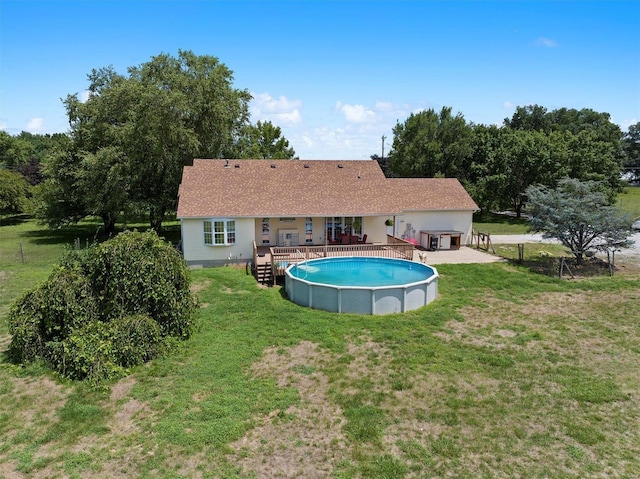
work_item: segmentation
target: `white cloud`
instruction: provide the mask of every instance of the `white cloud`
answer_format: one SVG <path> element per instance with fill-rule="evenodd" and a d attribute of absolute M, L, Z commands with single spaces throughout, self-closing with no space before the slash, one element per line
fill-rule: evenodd
<path fill-rule="evenodd" d="M 91 96 L 91 92 L 89 90 L 85 90 L 81 92 L 80 95 L 79 99 L 81 103 L 85 103 L 89 98 Z"/>
<path fill-rule="evenodd" d="M 30 119 L 26 127 L 26 131 L 30 133 L 39 133 L 43 131 L 44 120 L 45 119 L 36 117 Z"/>
<path fill-rule="evenodd" d="M 342 122 L 335 123 L 326 117 L 319 119 L 319 123 L 311 124 L 312 118 L 305 118 L 305 126 L 283 126 L 283 134 L 301 159 L 366 160 L 373 154 L 381 155 L 381 137 L 385 135 L 385 156 L 390 151 L 393 139 L 392 129 L 398 121 L 403 122 L 410 113 L 421 111 L 425 108 L 414 105 L 377 101 L 373 105 L 349 104 L 337 101 L 334 108 L 336 115 Z"/>
<path fill-rule="evenodd" d="M 629 127 L 638 123 L 638 119 L 634 118 L 633 118 L 629 120 L 623 120 L 622 122 L 618 123 L 622 131 L 625 132 L 627 131 Z M 615 119 L 611 119 L 613 120 L 611 121 L 615 123 Z"/>
<path fill-rule="evenodd" d="M 252 93 L 253 98 L 249 106 L 252 119 L 264 121 L 271 121 L 277 126 L 290 126 L 298 124 L 302 122 L 302 117 L 300 110 L 302 103 L 300 100 L 290 100 L 282 95 L 277 98 L 272 97 L 268 92 L 263 93 Z"/>
<path fill-rule="evenodd" d="M 383 112 L 390 112 L 395 111 L 397 107 L 393 103 L 389 102 L 384 102 L 378 101 L 375 103 L 375 107 L 378 111 Z"/>
<path fill-rule="evenodd" d="M 540 37 L 535 41 L 536 45 L 551 48 L 553 48 L 557 46 L 557 42 L 555 40 L 544 37 Z"/>
<path fill-rule="evenodd" d="M 336 109 L 341 112 L 348 123 L 354 123 L 358 124 L 367 123 L 372 123 L 376 121 L 376 113 L 363 105 L 356 105 L 342 104 L 339 100 L 336 104 Z"/>
<path fill-rule="evenodd" d="M 5 122 L 1 122 L 3 123 L 0 123 L 0 130 L 4 131 L 5 130 L 7 129 L 7 126 Z"/>
<path fill-rule="evenodd" d="M 510 101 L 506 101 L 503 103 L 503 107 L 506 109 L 512 109 L 516 106 Z"/>

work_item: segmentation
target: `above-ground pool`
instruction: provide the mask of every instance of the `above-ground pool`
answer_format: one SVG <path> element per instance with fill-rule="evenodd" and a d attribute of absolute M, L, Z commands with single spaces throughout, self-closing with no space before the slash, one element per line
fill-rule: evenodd
<path fill-rule="evenodd" d="M 373 257 L 333 257 L 306 261 L 290 265 L 285 272 L 285 287 L 289 298 L 298 305 L 334 312 L 366 314 L 386 314 L 409 311 L 424 306 L 436 298 L 438 274 L 434 267 L 407 260 Z"/>

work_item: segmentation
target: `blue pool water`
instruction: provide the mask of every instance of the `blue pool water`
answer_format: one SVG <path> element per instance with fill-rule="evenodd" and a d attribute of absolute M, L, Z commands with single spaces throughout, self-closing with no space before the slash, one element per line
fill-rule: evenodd
<path fill-rule="evenodd" d="M 423 264 L 411 261 L 383 258 L 352 257 L 344 258 L 330 258 L 313 260 L 297 265 L 292 265 L 289 269 L 289 273 L 294 277 L 314 283 L 340 286 L 363 287 L 378 287 L 409 284 L 425 280 L 434 274 L 433 268 Z"/>

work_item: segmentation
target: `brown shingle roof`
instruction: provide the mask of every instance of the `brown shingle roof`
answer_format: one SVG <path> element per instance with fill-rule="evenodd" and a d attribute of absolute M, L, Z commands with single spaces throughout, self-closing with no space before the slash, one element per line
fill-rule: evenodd
<path fill-rule="evenodd" d="M 182 182 L 179 190 L 178 217 L 254 217 L 297 216 L 358 216 L 399 214 L 403 211 L 435 209 L 477 209 L 476 205 L 456 179 L 386 179 L 376 160 L 357 161 L 313 160 L 227 160 L 218 160 L 196 159 L 193 165 L 184 168 Z"/>

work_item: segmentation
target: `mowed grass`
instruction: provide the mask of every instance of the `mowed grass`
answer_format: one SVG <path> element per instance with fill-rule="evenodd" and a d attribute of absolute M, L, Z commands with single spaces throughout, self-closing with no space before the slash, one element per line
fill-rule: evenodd
<path fill-rule="evenodd" d="M 480 213 L 476 213 L 473 218 L 473 227 L 475 231 L 493 235 L 523 234 L 528 232 L 528 224 L 525 218 L 517 218 L 513 216 L 492 213 L 490 212 L 484 212 Z"/>
<path fill-rule="evenodd" d="M 636 187 L 629 186 L 624 189 L 623 193 L 619 194 L 617 198 L 616 206 L 618 207 L 630 215 L 634 219 L 640 218 L 640 187 L 634 186 Z"/>
<path fill-rule="evenodd" d="M 495 235 L 523 234 L 528 232 L 528 224 L 525 218 L 517 218 L 512 216 L 487 212 L 475 213 L 473 220 L 473 227 L 475 231 Z M 624 188 L 622 192 L 618 196 L 615 205 L 634 219 L 640 218 L 640 187 L 634 187 L 630 186 Z"/>
<path fill-rule="evenodd" d="M 527 268 L 502 263 L 483 265 L 440 265 L 439 299 L 427 307 L 409 313 L 379 317 L 334 314 L 302 308 L 287 301 L 281 288 L 260 288 L 244 269 L 226 268 L 192 270 L 193 281 L 200 305 L 196 333 L 166 356 L 134 370 L 122 381 L 95 389 L 61 380 L 36 367 L 22 368 L 0 362 L 0 477 L 328 477 L 332 478 L 513 477 L 640 477 L 640 427 L 640 378 L 636 372 L 640 354 L 640 327 L 637 308 L 640 303 L 640 278 L 636 273 L 576 281 L 563 281 L 533 273 Z"/>

